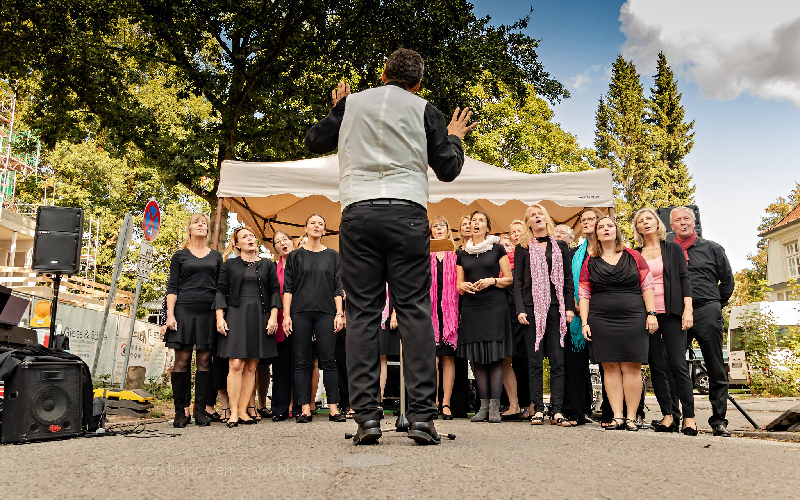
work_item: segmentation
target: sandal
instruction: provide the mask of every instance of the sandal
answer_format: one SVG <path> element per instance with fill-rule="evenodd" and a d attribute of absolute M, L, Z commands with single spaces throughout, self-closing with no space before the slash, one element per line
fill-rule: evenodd
<path fill-rule="evenodd" d="M 635 419 L 625 419 L 625 430 L 630 431 L 638 431 L 639 427 L 637 426 L 636 421 Z"/>
<path fill-rule="evenodd" d="M 222 422 L 220 414 L 216 411 L 215 412 L 211 414 L 206 411 L 205 415 L 212 423 L 215 422 Z"/>
<path fill-rule="evenodd" d="M 271 418 L 273 415 L 271 409 L 271 408 L 264 407 L 259 409 L 258 408 L 257 412 L 261 417 L 266 418 Z"/>
<path fill-rule="evenodd" d="M 445 420 L 453 420 L 452 409 L 451 411 L 450 405 L 443 405 L 441 406 L 442 410 L 442 419 Z M 449 413 L 444 413 L 444 408 L 448 408 L 447 409 Z"/>
<path fill-rule="evenodd" d="M 238 426 L 238 421 L 226 421 L 225 424 L 227 428 L 234 428 Z"/>
<path fill-rule="evenodd" d="M 543 425 L 544 423 L 544 414 L 541 412 L 537 412 L 530 418 L 531 424 L 532 425 Z"/>
<path fill-rule="evenodd" d="M 222 415 L 220 419 L 221 423 L 228 423 L 230 419 L 230 408 L 222 408 Z"/>
<path fill-rule="evenodd" d="M 561 417 L 555 418 L 551 418 L 551 425 L 556 425 L 562 427 L 572 427 L 573 425 L 562 415 Z"/>
<path fill-rule="evenodd" d="M 248 406 L 246 410 L 247 415 L 252 419 L 256 421 L 261 420 L 261 416 L 258 411 L 257 411 L 255 406 Z M 254 411 L 255 415 L 250 412 L 251 407 Z"/>
<path fill-rule="evenodd" d="M 604 429 L 607 430 L 621 430 L 626 429 L 626 419 L 622 418 L 614 418 L 612 422 L 607 425 Z"/>

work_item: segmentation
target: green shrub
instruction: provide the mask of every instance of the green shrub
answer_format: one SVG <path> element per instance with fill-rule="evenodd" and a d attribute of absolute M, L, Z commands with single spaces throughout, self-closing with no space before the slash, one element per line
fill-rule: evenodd
<path fill-rule="evenodd" d="M 154 396 L 159 400 L 168 401 L 172 400 L 173 393 L 168 372 L 163 372 L 160 377 L 149 377 L 144 386 L 144 390 Z"/>
<path fill-rule="evenodd" d="M 744 316 L 742 323 L 742 342 L 748 366 L 750 378 L 750 388 L 753 394 L 784 397 L 800 395 L 800 330 L 797 326 L 782 328 L 777 325 L 771 313 L 755 313 Z"/>

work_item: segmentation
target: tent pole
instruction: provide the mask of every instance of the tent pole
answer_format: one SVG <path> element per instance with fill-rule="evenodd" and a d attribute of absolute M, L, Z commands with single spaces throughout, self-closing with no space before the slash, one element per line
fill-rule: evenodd
<path fill-rule="evenodd" d="M 215 222 L 213 234 L 213 240 L 212 249 L 218 250 L 219 242 L 220 229 L 222 213 L 223 198 L 218 196 L 218 201 L 216 209 Z"/>

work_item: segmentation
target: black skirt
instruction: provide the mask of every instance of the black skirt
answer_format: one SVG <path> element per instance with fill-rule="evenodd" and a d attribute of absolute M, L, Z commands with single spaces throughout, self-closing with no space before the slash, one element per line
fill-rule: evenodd
<path fill-rule="evenodd" d="M 400 352 L 400 339 L 398 329 L 393 330 L 389 328 L 389 321 L 387 320 L 386 325 L 386 329 L 380 329 L 378 332 L 380 356 L 399 356 Z"/>
<path fill-rule="evenodd" d="M 462 297 L 462 303 L 459 327 L 459 334 L 456 355 L 465 358 L 473 363 L 488 364 L 513 356 L 515 344 L 504 290 L 489 288 L 479 295 L 466 295 Z"/>
<path fill-rule="evenodd" d="M 194 307 L 182 304 L 176 304 L 174 310 L 178 330 L 167 329 L 165 335 L 165 343 L 167 347 L 180 350 L 200 350 L 215 349 L 219 335 L 216 329 L 216 323 L 215 310 L 211 309 L 211 304 Z"/>
<path fill-rule="evenodd" d="M 277 345 L 275 341 L 275 336 L 267 333 L 268 314 L 263 312 L 260 296 L 240 296 L 240 306 L 228 306 L 225 316 L 228 328 L 227 336 L 220 336 L 218 356 L 225 358 L 244 359 L 261 359 L 277 357 Z"/>
<path fill-rule="evenodd" d="M 646 321 L 646 312 L 641 294 L 632 293 L 592 294 L 588 319 L 592 335 L 592 358 L 596 363 L 611 362 L 630 362 L 647 364 L 648 360 L 649 340 L 649 335 L 645 327 Z"/>

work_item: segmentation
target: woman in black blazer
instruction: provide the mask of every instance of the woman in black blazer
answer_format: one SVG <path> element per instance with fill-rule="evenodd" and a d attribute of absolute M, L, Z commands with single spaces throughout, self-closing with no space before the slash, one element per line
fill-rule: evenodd
<path fill-rule="evenodd" d="M 691 289 L 686 258 L 679 244 L 665 241 L 666 229 L 654 209 L 647 207 L 639 210 L 633 219 L 633 227 L 637 248 L 651 269 L 655 282 L 655 302 L 659 329 L 651 335 L 648 360 L 655 394 L 664 418 L 659 422 L 654 422 L 655 432 L 677 432 L 680 417 L 679 400 L 682 407 L 684 420 L 683 434 L 697 435 L 697 427 L 694 417 L 693 388 L 685 356 L 687 345 L 686 331 L 693 326 Z"/>
<path fill-rule="evenodd" d="M 256 368 L 260 360 L 277 357 L 277 348 L 274 335 L 278 325 L 277 318 L 278 310 L 282 308 L 279 282 L 275 263 L 267 259 L 261 259 L 258 254 L 259 245 L 254 233 L 243 227 L 234 230 L 225 258 L 234 250 L 239 257 L 225 260 L 220 272 L 214 306 L 216 310 L 217 330 L 221 336 L 218 348 L 218 356 L 229 360 L 229 371 L 227 379 L 227 389 L 231 413 L 227 426 L 235 427 L 239 424 L 253 424 L 258 421 L 247 413 L 247 407 L 253 399 Z"/>

